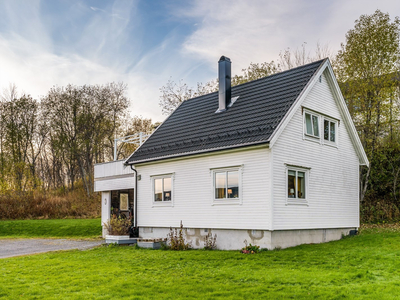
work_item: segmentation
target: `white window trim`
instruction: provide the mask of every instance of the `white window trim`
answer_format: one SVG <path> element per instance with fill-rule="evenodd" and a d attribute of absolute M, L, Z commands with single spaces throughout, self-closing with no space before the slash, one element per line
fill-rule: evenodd
<path fill-rule="evenodd" d="M 309 141 L 315 142 L 320 144 L 323 145 L 331 146 L 337 148 L 338 148 L 339 144 L 339 128 L 340 122 L 339 120 L 314 111 L 303 107 L 303 139 Z M 306 113 L 311 115 L 312 116 L 317 116 L 318 118 L 319 133 L 319 137 L 316 137 L 312 135 L 310 135 L 306 133 L 306 119 L 305 115 Z M 328 141 L 324 139 L 324 121 L 326 120 L 330 122 L 335 123 L 335 142 Z"/>
<path fill-rule="evenodd" d="M 303 114 L 303 135 L 305 139 L 316 142 L 320 143 L 321 135 L 321 115 L 312 111 L 304 109 Z M 311 115 L 311 123 L 312 121 L 312 116 L 314 116 L 318 118 L 318 126 L 319 136 L 311 135 L 307 133 L 306 124 L 306 113 Z"/>
<path fill-rule="evenodd" d="M 286 168 L 285 173 L 286 178 L 285 181 L 285 191 L 286 205 L 303 205 L 307 206 L 309 205 L 308 201 L 309 197 L 309 186 L 310 168 L 305 167 L 301 167 L 287 164 L 285 164 Z M 305 174 L 305 197 L 304 199 L 300 198 L 289 198 L 288 195 L 288 170 L 304 172 Z"/>
<path fill-rule="evenodd" d="M 210 205 L 241 205 L 242 203 L 243 196 L 242 195 L 243 190 L 242 185 L 242 179 L 243 167 L 242 165 L 240 166 L 235 166 L 218 168 L 214 168 L 210 169 L 211 178 L 212 194 L 211 193 L 212 204 Z M 228 172 L 230 171 L 238 171 L 239 179 L 238 177 L 239 193 L 239 198 L 231 198 L 219 199 L 215 198 L 215 174 L 219 172 Z"/>
<path fill-rule="evenodd" d="M 322 143 L 325 145 L 336 147 L 338 147 L 339 135 L 339 121 L 335 119 L 329 117 L 323 116 L 322 125 L 323 132 L 322 137 Z M 324 122 L 325 120 L 335 124 L 335 142 L 329 141 L 330 140 L 325 140 L 324 135 Z"/>
<path fill-rule="evenodd" d="M 173 207 L 174 205 L 175 192 L 174 191 L 174 183 L 175 173 L 170 173 L 166 174 L 154 175 L 150 176 L 151 184 L 152 207 Z M 154 200 L 155 190 L 155 179 L 161 179 L 163 178 L 171 178 L 171 201 L 156 201 Z"/>

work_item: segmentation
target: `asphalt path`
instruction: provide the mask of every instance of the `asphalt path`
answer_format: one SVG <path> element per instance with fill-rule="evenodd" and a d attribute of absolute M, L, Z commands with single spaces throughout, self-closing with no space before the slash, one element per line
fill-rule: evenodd
<path fill-rule="evenodd" d="M 103 240 L 99 241 L 75 240 L 63 239 L 0 239 L 0 258 L 5 258 L 17 256 L 28 255 L 47 252 L 51 251 L 68 250 L 76 249 L 83 250 L 89 249 L 100 245 L 104 242 Z"/>

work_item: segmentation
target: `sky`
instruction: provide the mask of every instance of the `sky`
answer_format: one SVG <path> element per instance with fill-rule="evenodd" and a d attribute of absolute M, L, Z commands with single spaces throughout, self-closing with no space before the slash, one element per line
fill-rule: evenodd
<path fill-rule="evenodd" d="M 130 109 L 131 114 L 162 122 L 165 118 L 159 105 L 160 89 L 170 78 L 176 82 L 182 80 L 195 88 L 197 82 L 206 82 L 217 78 L 217 63 L 221 55 L 231 58 L 233 75 L 238 74 L 252 62 L 259 63 L 278 59 L 280 51 L 299 48 L 305 43 L 307 49 L 312 55 L 317 43 L 328 46 L 332 53 L 336 53 L 345 39 L 346 32 L 354 27 L 354 21 L 364 14 L 373 14 L 376 9 L 389 13 L 392 19 L 400 14 L 400 1 L 396 0 L 248 0 L 196 0 L 192 1 L 124 0 L 107 1 L 103 0 L 0 0 L 0 94 L 12 84 L 16 85 L 20 94 L 27 93 L 38 99 L 44 96 L 52 86 L 95 84 L 104 84 L 110 82 L 125 82 L 128 86 L 127 95 L 131 101 Z"/>

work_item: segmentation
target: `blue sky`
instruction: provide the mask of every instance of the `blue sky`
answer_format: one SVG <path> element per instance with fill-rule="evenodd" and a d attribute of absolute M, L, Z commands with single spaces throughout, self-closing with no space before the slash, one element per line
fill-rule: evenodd
<path fill-rule="evenodd" d="M 123 81 L 128 85 L 128 95 L 131 100 L 131 115 L 140 115 L 160 122 L 164 119 L 159 106 L 159 88 L 171 78 L 176 81 L 182 79 L 190 85 L 215 79 L 217 75 L 217 61 L 222 54 L 231 58 L 233 74 L 237 74 L 251 62 L 260 62 L 276 60 L 280 51 L 289 48 L 296 49 L 306 42 L 308 50 L 313 51 L 317 42 L 324 45 L 328 44 L 332 52 L 337 52 L 344 41 L 346 32 L 354 26 L 354 22 L 362 14 L 371 14 L 377 9 L 388 12 L 392 19 L 400 14 L 400 1 L 350 0 L 279 0 L 264 1 L 258 0 L 239 1 L 231 0 L 168 1 L 133 1 L 15 0 L 0 0 L 0 92 L 12 83 L 16 84 L 20 93 L 25 92 L 39 99 L 54 85 L 62 86 L 69 84 L 100 84 Z"/>

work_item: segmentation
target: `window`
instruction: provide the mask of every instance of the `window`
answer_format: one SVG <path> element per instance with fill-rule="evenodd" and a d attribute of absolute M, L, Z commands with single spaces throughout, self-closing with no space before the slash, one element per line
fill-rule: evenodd
<path fill-rule="evenodd" d="M 324 119 L 324 141 L 327 141 L 335 143 L 336 141 L 336 124 L 338 123 L 330 120 Z"/>
<path fill-rule="evenodd" d="M 213 185 L 214 203 L 240 203 L 241 183 L 241 167 L 232 167 L 234 168 L 221 169 L 217 169 L 213 170 Z"/>
<path fill-rule="evenodd" d="M 319 116 L 317 115 L 306 112 L 305 115 L 305 134 L 310 136 L 318 138 L 319 136 Z"/>
<path fill-rule="evenodd" d="M 154 176 L 152 177 L 153 187 L 153 202 L 154 204 L 171 203 L 173 198 L 172 199 L 173 193 L 173 177 L 172 173 L 167 175 L 162 175 Z"/>
<path fill-rule="evenodd" d="M 308 169 L 296 167 L 288 166 L 287 169 L 287 204 L 307 204 L 306 197 L 307 199 L 307 183 Z"/>
<path fill-rule="evenodd" d="M 305 109 L 303 114 L 304 120 L 304 139 L 322 144 L 333 146 L 338 146 L 338 130 L 339 120 L 314 112 Z"/>

